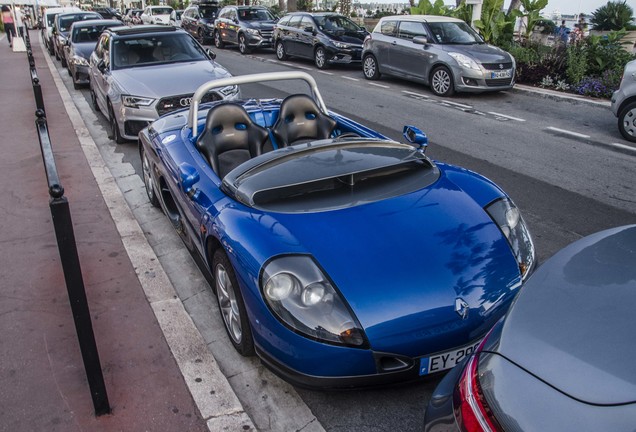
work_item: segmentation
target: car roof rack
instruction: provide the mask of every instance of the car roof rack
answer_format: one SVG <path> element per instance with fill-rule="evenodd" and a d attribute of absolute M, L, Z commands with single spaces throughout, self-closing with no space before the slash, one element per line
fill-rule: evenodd
<path fill-rule="evenodd" d="M 193 5 L 209 5 L 220 6 L 220 2 L 217 0 L 192 0 L 190 4 Z"/>

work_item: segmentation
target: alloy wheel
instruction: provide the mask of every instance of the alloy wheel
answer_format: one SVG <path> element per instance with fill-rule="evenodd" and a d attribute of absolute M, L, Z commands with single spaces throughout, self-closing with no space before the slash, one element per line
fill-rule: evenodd
<path fill-rule="evenodd" d="M 240 344 L 242 340 L 243 335 L 240 316 L 240 312 L 236 297 L 235 289 L 225 267 L 222 263 L 217 263 L 215 271 L 215 278 L 218 301 L 224 322 L 230 336 L 236 344 Z"/>

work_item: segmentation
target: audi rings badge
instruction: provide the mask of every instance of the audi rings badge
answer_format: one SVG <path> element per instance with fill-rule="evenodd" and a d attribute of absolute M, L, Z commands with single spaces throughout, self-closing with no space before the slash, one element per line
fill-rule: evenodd
<path fill-rule="evenodd" d="M 184 97 L 179 100 L 179 104 L 183 107 L 186 107 L 190 106 L 192 101 L 192 97 Z"/>

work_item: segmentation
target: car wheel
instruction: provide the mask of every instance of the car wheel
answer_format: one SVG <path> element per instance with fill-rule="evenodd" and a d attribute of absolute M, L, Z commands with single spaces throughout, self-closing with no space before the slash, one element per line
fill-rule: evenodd
<path fill-rule="evenodd" d="M 65 56 L 61 55 L 63 56 L 60 56 L 61 64 L 63 68 L 67 68 L 67 62 Z"/>
<path fill-rule="evenodd" d="M 91 102 L 92 106 L 97 113 L 98 113 L 101 111 L 98 104 L 96 95 L 94 90 L 92 86 L 93 85 L 89 83 L 89 91 L 91 99 Z"/>
<path fill-rule="evenodd" d="M 441 96 L 451 96 L 454 92 L 453 78 L 449 70 L 444 66 L 439 66 L 432 71 L 430 81 L 430 87 L 434 94 Z"/>
<path fill-rule="evenodd" d="M 327 55 L 323 47 L 317 47 L 314 53 L 315 66 L 319 68 L 317 69 L 324 69 L 328 68 Z"/>
<path fill-rule="evenodd" d="M 213 273 L 215 281 L 216 295 L 219 308 L 226 330 L 235 349 L 243 356 L 248 356 L 254 354 L 254 348 L 251 330 L 245 307 L 234 270 L 225 253 L 222 249 L 218 249 L 214 254 L 213 263 Z"/>
<path fill-rule="evenodd" d="M 72 77 L 73 77 L 72 71 L 71 70 L 68 66 L 68 63 L 66 69 L 69 76 Z"/>
<path fill-rule="evenodd" d="M 73 79 L 73 86 L 75 90 L 79 90 L 80 88 L 80 84 L 78 83 Z"/>
<path fill-rule="evenodd" d="M 140 142 L 140 153 L 142 164 L 142 168 L 143 178 L 147 195 L 150 203 L 155 207 L 160 208 L 160 203 L 155 191 L 154 185 L 154 181 L 151 164 L 149 159 L 144 149 L 142 144 Z"/>
<path fill-rule="evenodd" d="M 623 108 L 619 114 L 618 119 L 618 124 L 619 130 L 625 139 L 632 142 L 636 142 L 636 102 L 632 102 Z"/>
<path fill-rule="evenodd" d="M 238 43 L 240 53 L 243 54 L 249 54 L 251 50 L 250 49 L 247 44 L 247 42 L 244 34 L 240 34 L 238 39 L 239 45 Z"/>
<path fill-rule="evenodd" d="M 279 60 L 283 61 L 288 59 L 289 57 L 286 52 L 283 44 L 282 41 L 277 41 L 276 46 L 276 55 L 278 59 Z"/>
<path fill-rule="evenodd" d="M 120 132 L 112 105 L 109 102 L 108 106 L 109 116 L 110 129 L 109 138 L 113 140 L 118 144 L 123 144 L 125 141 L 123 137 L 121 136 Z"/>
<path fill-rule="evenodd" d="M 216 48 L 221 49 L 224 47 L 224 43 L 222 40 L 220 32 L 216 31 L 215 30 L 214 37 L 214 44 Z"/>
<path fill-rule="evenodd" d="M 197 30 L 197 37 L 203 45 L 204 39 L 204 34 L 203 29 L 199 28 Z"/>
<path fill-rule="evenodd" d="M 376 58 L 372 55 L 368 54 L 370 55 L 365 56 L 363 60 L 363 71 L 365 78 L 371 80 L 377 80 L 380 76 Z"/>
<path fill-rule="evenodd" d="M 56 49 L 54 47 L 54 53 L 55 59 L 59 61 L 60 59 L 60 57 Z"/>

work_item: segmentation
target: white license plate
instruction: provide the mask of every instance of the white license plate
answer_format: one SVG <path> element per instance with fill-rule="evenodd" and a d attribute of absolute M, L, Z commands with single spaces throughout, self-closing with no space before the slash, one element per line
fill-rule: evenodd
<path fill-rule="evenodd" d="M 510 78 L 512 75 L 512 70 L 504 70 L 500 71 L 495 71 L 491 72 L 491 79 L 495 79 Z"/>
<path fill-rule="evenodd" d="M 420 359 L 420 363 L 419 374 L 420 376 L 442 371 L 453 368 L 465 358 L 471 355 L 477 348 L 481 342 L 481 340 L 479 340 L 463 347 L 454 349 L 446 352 L 436 354 L 428 357 L 424 357 Z"/>

